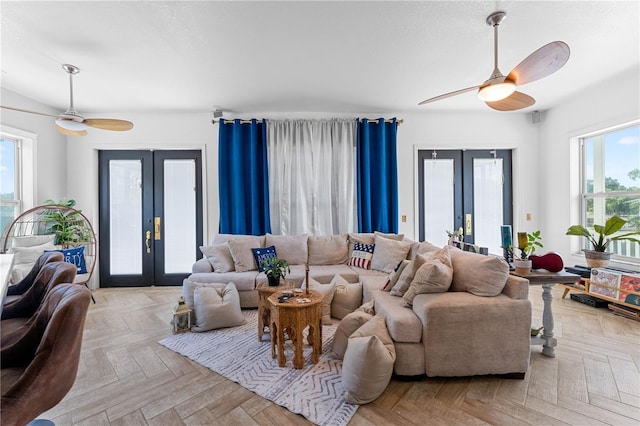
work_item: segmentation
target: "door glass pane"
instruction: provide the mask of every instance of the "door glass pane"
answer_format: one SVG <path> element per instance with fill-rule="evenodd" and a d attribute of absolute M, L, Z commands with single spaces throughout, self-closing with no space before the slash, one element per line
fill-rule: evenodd
<path fill-rule="evenodd" d="M 164 261 L 165 273 L 190 273 L 192 265 L 195 261 L 196 233 L 195 221 L 196 209 L 195 177 L 196 165 L 194 160 L 164 160 L 164 239 L 165 257 Z"/>
<path fill-rule="evenodd" d="M 440 160 L 433 159 L 429 160 L 425 160 L 423 165 L 424 171 L 424 218 L 425 240 L 437 246 L 441 247 L 447 244 L 448 238 L 446 231 L 454 231 L 454 163 L 453 159 L 444 159 Z"/>
<path fill-rule="evenodd" d="M 487 247 L 490 253 L 498 254 L 502 253 L 500 234 L 500 227 L 503 223 L 503 160 L 499 158 L 493 159 L 483 159 L 473 158 L 474 214 L 475 214 L 473 231 L 475 235 L 474 241 L 477 246 Z"/>
<path fill-rule="evenodd" d="M 109 165 L 109 179 L 110 261 L 111 275 L 141 274 L 142 270 L 142 165 L 140 160 L 110 160 Z"/>

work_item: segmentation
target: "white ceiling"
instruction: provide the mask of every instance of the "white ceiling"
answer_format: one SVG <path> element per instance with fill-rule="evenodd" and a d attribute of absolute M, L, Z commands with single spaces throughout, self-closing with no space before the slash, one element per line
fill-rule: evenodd
<path fill-rule="evenodd" d="M 75 107 L 82 113 L 99 112 L 210 111 L 215 107 L 240 114 L 256 112 L 319 112 L 354 113 L 462 110 L 490 110 L 471 92 L 421 107 L 417 105 L 423 99 L 481 83 L 490 76 L 493 66 L 493 31 L 485 22 L 486 16 L 497 9 L 507 11 L 507 17 L 500 27 L 499 66 L 505 75 L 532 51 L 554 40 L 566 41 L 572 50 L 569 62 L 557 73 L 519 89 L 537 99 L 537 103 L 524 111 L 549 109 L 566 97 L 639 64 L 640 58 L 640 1 L 516 1 L 344 2 L 142 1 L 65 1 L 28 2 L 1 1 L 1 86 L 61 110 L 68 106 L 68 77 L 60 65 L 69 62 L 82 70 L 74 79 Z"/>

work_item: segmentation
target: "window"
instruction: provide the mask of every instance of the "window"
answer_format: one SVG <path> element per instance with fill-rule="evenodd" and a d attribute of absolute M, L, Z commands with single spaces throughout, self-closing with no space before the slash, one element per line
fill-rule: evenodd
<path fill-rule="evenodd" d="M 585 227 L 592 229 L 594 224 L 604 224 L 607 219 L 615 214 L 628 222 L 620 233 L 640 231 L 640 124 L 629 125 L 596 133 L 580 139 L 582 166 L 581 186 L 582 206 L 581 216 Z M 609 249 L 618 260 L 637 261 L 640 257 L 640 247 L 635 243 L 628 241 L 612 241 Z"/>
<path fill-rule="evenodd" d="M 21 141 L 17 139 L 4 138 L 0 138 L 0 229 L 4 230 L 19 214 L 21 210 L 20 171 L 20 162 Z"/>

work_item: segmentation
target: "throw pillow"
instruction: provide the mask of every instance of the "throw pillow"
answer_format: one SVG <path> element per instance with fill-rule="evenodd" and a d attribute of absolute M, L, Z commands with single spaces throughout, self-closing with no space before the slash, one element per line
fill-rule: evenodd
<path fill-rule="evenodd" d="M 453 270 L 453 276 L 451 288 L 452 291 L 466 291 L 478 296 L 494 297 L 501 293 L 506 283 L 509 273 L 509 269 L 508 265 L 503 258 L 478 254 L 464 251 L 456 248 L 451 248 L 450 253 Z"/>
<path fill-rule="evenodd" d="M 349 247 L 348 256 L 350 259 L 353 251 L 355 243 L 369 244 L 369 245 L 374 243 L 374 233 L 348 233 L 348 241 Z"/>
<path fill-rule="evenodd" d="M 53 245 L 56 235 L 54 234 L 49 234 L 45 235 L 38 235 L 16 236 L 12 237 L 11 242 L 11 247 L 30 247 L 37 246 L 45 244 Z"/>
<path fill-rule="evenodd" d="M 343 359 L 345 353 L 348 345 L 348 342 L 350 335 L 371 319 L 374 315 L 360 311 L 354 311 L 343 318 L 336 329 L 333 339 L 331 350 L 338 359 Z"/>
<path fill-rule="evenodd" d="M 25 247 L 13 247 L 8 251 L 14 254 L 13 265 L 11 271 L 10 282 L 15 283 L 19 281 L 23 278 L 30 272 L 38 258 L 43 254 L 45 250 L 53 250 L 57 248 L 51 243 L 45 243 L 41 245 Z"/>
<path fill-rule="evenodd" d="M 398 264 L 400 262 L 404 259 L 406 259 L 412 243 L 390 239 L 377 234 L 374 241 L 375 248 L 373 254 L 371 262 L 371 269 L 377 270 L 388 273 L 391 273 Z"/>
<path fill-rule="evenodd" d="M 238 272 L 244 272 L 258 269 L 251 249 L 255 247 L 262 247 L 262 237 L 254 237 L 252 238 L 246 238 L 230 240 L 228 242 L 230 250 L 234 263 L 235 271 Z"/>
<path fill-rule="evenodd" d="M 307 243 L 308 235 L 278 235 L 266 234 L 265 241 L 265 246 L 274 246 L 277 252 L 279 257 L 287 261 L 291 265 L 306 265 L 308 261 L 308 245 Z"/>
<path fill-rule="evenodd" d="M 211 287 L 199 287 L 194 289 L 194 302 L 196 314 L 196 324 L 192 327 L 192 331 L 199 332 L 240 325 L 245 323 L 245 319 L 241 311 L 238 291 L 233 283 L 229 283 L 222 289 Z"/>
<path fill-rule="evenodd" d="M 394 345 L 387 329 L 384 317 L 376 315 L 352 334 L 349 338 L 348 345 L 343 359 L 342 376 L 342 384 L 346 391 L 345 400 L 352 404 L 364 404 L 374 401 L 383 393 L 390 381 L 396 356 Z"/>
<path fill-rule="evenodd" d="M 75 248 L 55 250 L 45 250 L 45 252 L 59 252 L 63 254 L 63 261 L 75 265 L 77 268 L 77 274 L 87 274 L 86 263 L 84 254 L 85 246 L 80 246 Z"/>
<path fill-rule="evenodd" d="M 396 283 L 402 272 L 405 268 L 411 261 L 405 259 L 405 260 L 400 261 L 393 271 L 390 273 L 388 278 L 382 290 L 385 291 L 390 291 Z"/>
<path fill-rule="evenodd" d="M 411 261 L 404 269 L 400 275 L 396 283 L 391 290 L 391 295 L 402 297 L 410 286 L 418 269 L 426 262 L 427 258 L 423 255 L 417 255 L 415 259 Z"/>
<path fill-rule="evenodd" d="M 314 279 L 310 277 L 309 280 L 311 290 L 316 290 L 320 292 L 323 296 L 322 307 L 322 325 L 328 325 L 332 324 L 331 315 L 331 305 L 334 295 L 335 287 L 335 283 L 321 284 Z"/>
<path fill-rule="evenodd" d="M 448 249 L 446 246 L 432 256 L 418 269 L 410 286 L 403 296 L 403 302 L 404 306 L 413 307 L 413 300 L 417 294 L 430 293 L 442 293 L 448 291 L 451 284 L 453 273 Z"/>
<path fill-rule="evenodd" d="M 359 311 L 367 313 L 373 315 L 375 315 L 375 304 L 374 300 L 372 300 L 362 305 L 355 311 Z"/>
<path fill-rule="evenodd" d="M 262 267 L 261 263 L 271 258 L 277 257 L 275 247 L 273 246 L 262 248 L 253 248 L 251 249 L 253 253 L 257 267 L 259 272 L 264 272 L 264 268 Z"/>
<path fill-rule="evenodd" d="M 338 274 L 336 274 L 332 279 L 331 283 L 335 284 L 335 290 L 331 306 L 331 316 L 338 319 L 343 319 L 345 316 L 354 311 L 361 305 L 362 297 L 362 283 L 348 283 L 347 280 Z"/>
<path fill-rule="evenodd" d="M 354 243 L 354 248 L 348 265 L 358 267 L 364 269 L 370 269 L 371 261 L 375 247 L 375 245 L 371 244 L 365 244 L 358 242 Z"/>
<path fill-rule="evenodd" d="M 210 246 L 200 246 L 200 250 L 207 259 L 213 268 L 214 272 L 219 273 L 232 272 L 235 270 L 233 258 L 231 254 L 228 242 L 225 242 L 221 244 Z"/>
<path fill-rule="evenodd" d="M 349 259 L 349 247 L 347 234 L 341 234 L 329 236 L 308 236 L 308 261 L 309 265 L 333 265 L 346 264 Z"/>

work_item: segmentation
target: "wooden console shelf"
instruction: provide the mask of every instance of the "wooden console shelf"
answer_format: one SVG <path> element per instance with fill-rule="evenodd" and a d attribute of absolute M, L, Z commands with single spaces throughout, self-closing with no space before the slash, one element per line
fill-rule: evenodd
<path fill-rule="evenodd" d="M 582 278 L 580 281 L 574 284 L 557 284 L 565 289 L 562 298 L 564 299 L 569 292 L 572 291 L 579 293 L 587 294 L 595 298 L 628 308 L 632 309 L 636 311 L 640 311 L 640 306 L 632 304 L 626 303 L 618 299 L 611 298 L 603 295 L 593 293 L 589 291 L 590 285 L 590 280 L 586 278 Z M 635 294 L 640 296 L 640 293 L 632 291 L 626 291 L 629 293 Z M 608 286 L 599 283 L 598 285 L 602 287 L 606 287 Z"/>

